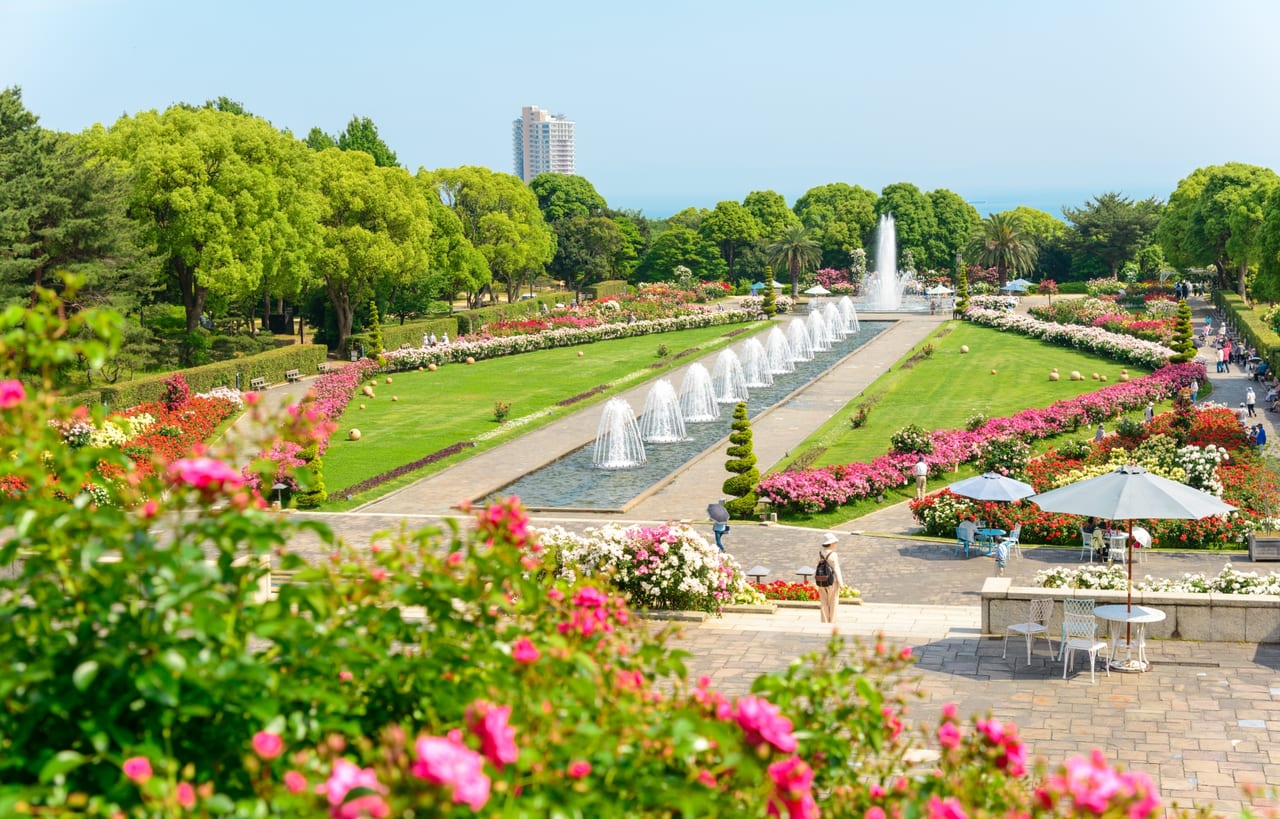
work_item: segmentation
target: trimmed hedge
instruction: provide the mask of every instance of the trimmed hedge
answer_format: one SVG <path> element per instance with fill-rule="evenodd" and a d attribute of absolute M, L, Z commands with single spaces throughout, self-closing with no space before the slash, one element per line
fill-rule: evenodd
<path fill-rule="evenodd" d="M 603 281 L 584 289 L 587 293 L 591 294 L 590 297 L 596 299 L 602 299 L 612 297 L 623 297 L 627 295 L 628 291 L 628 285 L 626 281 L 622 280 L 610 280 Z"/>
<path fill-rule="evenodd" d="M 322 345 L 309 344 L 286 346 L 254 356 L 224 361 L 182 370 L 183 376 L 193 393 L 207 392 L 217 386 L 236 387 L 236 374 L 240 373 L 241 389 L 247 390 L 251 379 L 261 377 L 271 384 L 284 383 L 286 370 L 297 369 L 303 375 L 314 374 L 318 363 L 326 360 L 328 350 Z M 109 409 L 123 409 L 144 403 L 163 400 L 164 382 L 173 372 L 169 371 L 137 378 L 130 381 L 104 385 L 69 396 L 66 400 L 79 404 L 102 404 Z"/>
<path fill-rule="evenodd" d="M 1237 327 L 1242 337 L 1259 351 L 1259 355 L 1266 360 L 1272 372 L 1276 372 L 1280 362 L 1280 336 L 1266 324 L 1262 317 L 1264 310 L 1246 305 L 1237 293 L 1217 288 L 1212 295 L 1215 305 L 1229 315 Z"/>
<path fill-rule="evenodd" d="M 459 336 L 478 331 L 483 325 L 493 321 L 515 320 L 542 315 L 541 305 L 545 303 L 549 310 L 556 306 L 572 300 L 572 294 L 561 291 L 538 294 L 535 298 L 511 303 L 502 303 L 479 309 L 458 311 L 447 316 L 429 319 L 420 319 L 393 325 L 384 323 L 381 328 L 385 350 L 394 350 L 403 346 L 421 347 L 423 335 L 435 334 L 438 339 L 447 334 L 451 341 Z M 369 347 L 367 335 L 361 333 L 352 335 L 350 341 L 353 346 L 363 342 Z"/>

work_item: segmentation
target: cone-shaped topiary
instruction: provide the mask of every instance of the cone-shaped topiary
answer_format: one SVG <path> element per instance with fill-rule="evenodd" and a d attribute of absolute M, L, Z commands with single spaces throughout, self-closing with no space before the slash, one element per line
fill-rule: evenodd
<path fill-rule="evenodd" d="M 766 316 L 771 318 L 777 314 L 776 293 L 773 283 L 773 273 L 771 267 L 766 266 L 765 273 L 766 278 L 764 287 L 762 305 L 761 309 Z"/>
<path fill-rule="evenodd" d="M 1181 300 L 1178 307 L 1172 342 L 1170 346 L 1175 350 L 1175 355 L 1170 357 L 1170 361 L 1174 363 L 1180 363 L 1192 361 L 1195 357 L 1196 351 L 1193 341 L 1192 315 L 1190 307 L 1185 300 Z"/>
<path fill-rule="evenodd" d="M 383 341 L 381 335 L 380 318 L 377 306 L 375 300 L 371 300 L 370 309 L 370 349 L 367 354 L 371 357 L 375 357 L 384 351 Z"/>
<path fill-rule="evenodd" d="M 726 470 L 735 474 L 726 480 L 722 487 L 724 494 L 735 497 L 724 504 L 733 518 L 740 519 L 751 517 L 758 501 L 755 488 L 761 477 L 756 466 L 757 459 L 753 452 L 751 426 L 745 403 L 739 402 L 735 407 L 732 424 L 733 431 L 729 437 L 731 445 L 726 451 L 731 457 L 726 463 Z"/>
<path fill-rule="evenodd" d="M 967 272 L 963 264 L 958 263 L 957 266 L 955 304 L 955 311 L 957 315 L 962 313 L 969 307 L 969 292 Z"/>

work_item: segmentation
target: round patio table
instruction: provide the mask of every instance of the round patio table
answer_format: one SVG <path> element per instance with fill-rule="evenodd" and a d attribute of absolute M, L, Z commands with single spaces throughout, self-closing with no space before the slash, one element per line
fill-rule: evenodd
<path fill-rule="evenodd" d="M 1139 605 L 1109 604 L 1095 607 L 1094 612 L 1095 617 L 1109 622 L 1111 645 L 1109 653 L 1109 668 L 1121 672 L 1143 672 L 1149 670 L 1150 664 L 1145 655 L 1145 624 L 1164 621 L 1167 615 L 1161 610 Z M 1119 633 L 1121 623 L 1132 627 L 1131 638 L 1126 640 Z M 1120 643 L 1124 644 L 1126 654 L 1124 659 L 1119 659 L 1116 655 Z M 1133 658 L 1133 650 L 1136 643 L 1137 657 Z"/>

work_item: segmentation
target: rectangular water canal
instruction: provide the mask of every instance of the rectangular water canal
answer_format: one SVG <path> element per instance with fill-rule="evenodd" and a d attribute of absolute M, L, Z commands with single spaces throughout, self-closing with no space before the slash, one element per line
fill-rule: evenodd
<path fill-rule="evenodd" d="M 643 465 L 622 469 L 600 469 L 593 465 L 593 445 L 587 445 L 501 488 L 494 495 L 517 495 L 527 507 L 557 509 L 618 510 L 729 435 L 734 404 L 719 404 L 720 416 L 716 421 L 697 423 L 685 421 L 687 440 L 673 443 L 644 444 L 646 461 Z M 891 325 L 889 321 L 860 321 L 858 330 L 833 343 L 830 350 L 813 353 L 812 361 L 793 361 L 794 372 L 773 375 L 773 386 L 749 388 L 748 415 L 753 418 L 780 402 L 789 395 L 812 382 Z M 672 381 L 678 394 L 683 384 Z M 633 407 L 641 422 L 640 407 Z M 756 336 L 763 342 L 766 331 Z M 788 323 L 783 325 L 784 332 L 790 329 Z M 743 344 L 733 348 L 740 353 Z M 798 317 L 792 321 L 805 321 Z"/>

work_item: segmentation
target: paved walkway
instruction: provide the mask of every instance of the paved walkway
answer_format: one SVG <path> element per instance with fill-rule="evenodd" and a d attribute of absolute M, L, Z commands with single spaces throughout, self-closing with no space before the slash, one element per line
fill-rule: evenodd
<path fill-rule="evenodd" d="M 979 590 L 994 568 L 991 558 L 953 558 L 950 544 L 912 536 L 918 530 L 904 502 L 838 527 L 845 571 L 863 592 L 865 605 L 840 607 L 837 626 L 842 634 L 869 637 L 880 633 L 913 647 L 919 661 L 907 683 L 924 698 L 912 713 L 925 721 L 935 720 L 943 702 L 956 701 L 965 713 L 988 713 L 1015 722 L 1034 753 L 1055 761 L 1099 747 L 1126 766 L 1143 769 L 1155 777 L 1166 800 L 1215 805 L 1224 814 L 1240 810 L 1240 783 L 1280 782 L 1280 646 L 1153 641 L 1147 649 L 1154 666 L 1149 674 L 1104 676 L 1090 686 L 1087 671 L 1064 681 L 1060 664 L 1049 661 L 1043 644 L 1028 667 L 1023 644 L 1011 646 L 1009 659 L 1001 658 L 1002 640 L 980 635 Z M 590 440 L 598 411 L 555 424 L 462 465 L 346 515 L 319 514 L 351 545 L 367 545 L 375 533 L 436 523 L 462 497 L 476 497 L 473 487 L 494 481 L 493 469 L 506 462 L 514 469 Z M 698 624 L 681 624 L 675 644 L 690 651 L 689 672 L 710 675 L 717 687 L 731 693 L 744 693 L 759 674 L 782 670 L 804 654 L 822 649 L 831 632 L 813 609 L 785 608 L 774 614 L 730 614 Z M 904 320 L 900 329 L 851 357 L 834 374 L 754 424 L 762 468 L 782 455 L 760 448 L 776 436 L 783 453 L 838 410 L 934 325 L 927 317 Z M 810 529 L 735 523 L 724 543 L 743 567 L 768 566 L 771 578 L 795 579 L 794 569 L 812 564 L 821 533 Z M 701 460 L 716 468 L 714 479 L 696 461 L 658 495 L 630 509 L 625 521 L 691 520 L 710 537 L 704 506 L 723 476 L 723 455 L 718 449 Z M 1242 555 L 1155 553 L 1134 569 L 1157 577 L 1192 572 L 1216 573 L 1229 559 L 1253 569 Z M 1020 584 L 1029 584 L 1038 568 L 1078 562 L 1079 549 L 1030 549 L 1005 572 Z M 1247 386 L 1243 373 L 1217 374 L 1209 367 L 1214 399 L 1237 407 Z M 604 522 L 604 515 L 557 516 L 537 514 L 536 523 L 579 529 Z M 305 383 L 269 390 L 271 400 L 295 400 L 307 387 Z M 290 546 L 302 554 L 318 554 L 318 544 L 301 538 Z M 1197 321 L 1210 308 L 1195 298 Z M 1261 419 L 1271 435 L 1272 418 Z"/>

